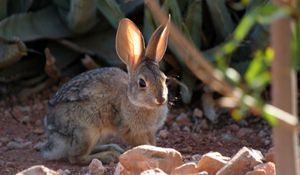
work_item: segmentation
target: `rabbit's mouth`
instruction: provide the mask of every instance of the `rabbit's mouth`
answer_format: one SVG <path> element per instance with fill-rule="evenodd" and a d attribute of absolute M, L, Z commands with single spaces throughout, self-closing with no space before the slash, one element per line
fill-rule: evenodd
<path fill-rule="evenodd" d="M 145 99 L 138 100 L 138 98 L 133 98 L 130 96 L 129 95 L 129 100 L 133 105 L 144 108 L 151 109 L 156 109 L 163 106 L 167 105 L 167 98 L 162 97 L 160 98 L 154 98 L 150 100 L 143 100 Z"/>

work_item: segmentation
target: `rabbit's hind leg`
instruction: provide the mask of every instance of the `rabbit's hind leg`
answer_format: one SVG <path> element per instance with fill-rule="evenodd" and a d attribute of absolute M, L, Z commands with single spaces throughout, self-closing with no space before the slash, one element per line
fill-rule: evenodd
<path fill-rule="evenodd" d="M 90 155 L 94 146 L 95 146 L 99 137 L 99 134 L 96 129 L 88 128 L 90 129 L 84 128 L 78 128 L 73 131 L 72 139 L 70 143 L 70 148 L 68 151 L 68 158 L 70 162 L 70 163 L 77 164 L 83 164 L 85 165 L 90 163 L 93 158 Z"/>
<path fill-rule="evenodd" d="M 117 144 L 97 144 L 93 149 L 92 154 L 99 153 L 97 152 L 111 151 L 115 151 L 121 154 L 124 152 L 124 149 L 122 148 Z"/>
<path fill-rule="evenodd" d="M 124 148 L 123 150 L 119 145 L 115 144 L 97 144 L 94 148 L 92 152 L 89 156 L 92 160 L 93 159 L 95 158 L 100 160 L 105 164 L 116 161 L 120 155 L 124 152 Z"/>
<path fill-rule="evenodd" d="M 100 152 L 89 155 L 89 157 L 91 160 L 94 159 L 99 159 L 102 163 L 107 164 L 111 162 L 116 162 L 118 159 L 120 155 L 121 154 L 117 151 L 113 150 L 109 150 L 101 152 Z"/>

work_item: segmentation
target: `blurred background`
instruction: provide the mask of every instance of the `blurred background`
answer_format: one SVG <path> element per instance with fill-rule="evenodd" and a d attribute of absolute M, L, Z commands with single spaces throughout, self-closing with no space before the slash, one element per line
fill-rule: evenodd
<path fill-rule="evenodd" d="M 106 66 L 112 66 L 125 67 L 116 54 L 114 44 L 117 25 L 119 20 L 124 17 L 128 17 L 136 23 L 143 33 L 146 41 L 159 24 L 142 0 L 10 0 L 1 0 L 0 6 L 0 99 L 13 94 L 21 98 L 25 98 L 50 86 L 66 80 L 85 70 Z M 225 43 L 233 38 L 233 32 L 244 16 L 252 10 L 268 4 L 269 0 L 238 1 L 234 0 L 161 0 L 159 2 L 162 8 L 170 14 L 173 22 L 177 27 L 204 55 L 208 61 L 215 65 L 217 64 L 216 55 L 224 47 Z M 173 77 L 182 82 L 182 86 L 178 86 L 178 83 L 170 83 L 171 101 L 179 101 L 187 104 L 191 102 L 193 97 L 198 99 L 206 88 L 191 72 L 170 42 L 169 48 L 164 60 L 161 64 L 162 69 L 169 77 Z M 269 33 L 268 26 L 257 23 L 251 29 L 245 38 L 232 53 L 226 55 L 223 61 L 243 75 L 246 71 L 256 50 L 266 48 L 269 43 Z"/>

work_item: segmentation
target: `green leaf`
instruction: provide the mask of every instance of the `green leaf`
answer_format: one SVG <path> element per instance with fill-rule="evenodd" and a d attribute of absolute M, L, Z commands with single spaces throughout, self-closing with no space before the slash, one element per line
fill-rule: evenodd
<path fill-rule="evenodd" d="M 2 38 L 0 41 L 0 69 L 10 66 L 18 62 L 23 56 L 27 55 L 27 49 L 25 45 L 22 41 L 18 40 L 12 41 L 4 41 Z"/>
<path fill-rule="evenodd" d="M 97 11 L 96 3 L 95 1 L 77 0 L 72 0 L 70 5 L 70 9 L 65 17 L 69 28 L 70 29 L 75 33 L 84 33 L 88 31 L 98 23 L 98 18 L 96 13 Z"/>
<path fill-rule="evenodd" d="M 268 69 L 268 68 L 271 63 L 273 57 L 273 53 L 271 49 L 269 48 L 264 52 L 258 51 L 255 56 L 253 60 L 250 65 L 245 74 L 245 79 L 248 84 L 251 88 L 257 92 L 258 92 L 262 91 L 265 86 L 269 83 L 271 79 L 271 75 Z"/>
<path fill-rule="evenodd" d="M 185 20 L 185 24 L 189 31 L 190 35 L 191 38 L 195 45 L 199 50 L 201 47 L 201 37 L 202 19 L 202 13 L 203 13 L 202 9 L 202 5 L 201 1 L 193 1 L 189 6 L 187 12 L 187 14 Z"/>
<path fill-rule="evenodd" d="M 213 22 L 214 28 L 218 37 L 218 41 L 224 41 L 225 37 L 226 38 L 234 31 L 235 25 L 232 19 L 226 6 L 226 4 L 225 0 L 207 0 L 206 2 L 208 6 L 210 14 L 211 17 Z"/>
<path fill-rule="evenodd" d="M 250 15 L 246 15 L 241 21 L 237 27 L 234 33 L 234 39 L 238 41 L 240 41 L 244 39 L 252 27 L 255 23 L 256 19 L 256 15 L 254 14 L 248 14 Z"/>
<path fill-rule="evenodd" d="M 100 11 L 102 15 L 106 17 L 106 18 L 113 27 L 116 28 L 118 27 L 119 20 L 125 17 L 125 16 L 121 10 L 119 5 L 118 4 L 115 0 L 96 0 L 98 10 Z"/>
<path fill-rule="evenodd" d="M 166 4 L 168 7 L 170 14 L 171 12 L 172 22 L 181 30 L 182 25 L 183 23 L 183 18 L 181 14 L 181 12 L 179 6 L 177 2 L 177 0 L 166 0 Z"/>
<path fill-rule="evenodd" d="M 0 21 L 6 17 L 7 15 L 7 4 L 8 0 L 1 0 L 0 3 Z"/>
<path fill-rule="evenodd" d="M 67 67 L 76 61 L 80 55 L 82 53 L 75 52 L 75 51 L 68 48 L 60 44 L 53 41 L 49 41 L 51 42 L 48 42 L 47 48 L 49 48 L 52 55 L 56 58 L 56 62 L 55 63 L 57 67 L 61 70 L 67 70 Z"/>
<path fill-rule="evenodd" d="M 4 19 L 0 23 L 0 36 L 4 38 L 9 39 L 16 37 L 20 38 L 23 41 L 28 41 L 45 38 L 57 38 L 66 37 L 71 35 L 71 33 L 65 25 L 60 19 L 60 17 L 55 7 L 51 6 L 36 12 L 29 12 L 25 14 L 16 14 Z"/>
<path fill-rule="evenodd" d="M 144 21 L 143 30 L 143 34 L 145 41 L 149 42 L 148 41 L 150 38 L 155 29 L 156 26 L 154 21 L 153 20 L 150 10 L 146 7 L 145 6 L 144 13 L 144 19 L 143 23 Z"/>
<path fill-rule="evenodd" d="M 115 31 L 110 29 L 104 31 L 103 32 L 101 28 L 96 27 L 94 30 L 85 35 L 85 37 L 80 37 L 72 39 L 71 38 L 71 42 L 73 42 L 83 49 L 88 50 L 93 53 L 98 57 L 100 62 L 105 65 L 116 66 L 124 66 L 123 62 L 121 61 L 116 53 L 115 48 Z M 101 32 L 98 31 L 100 30 Z"/>
<path fill-rule="evenodd" d="M 9 0 L 7 5 L 8 9 L 8 11 L 7 9 L 9 15 L 19 13 L 24 13 L 28 11 L 31 6 L 33 2 L 33 0 Z"/>
<path fill-rule="evenodd" d="M 293 31 L 292 44 L 291 42 L 292 48 L 292 60 L 294 69 L 298 71 L 300 67 L 300 22 L 299 20 L 295 22 L 295 30 Z M 300 5 L 298 2 L 298 10 L 299 8 L 298 12 L 300 9 Z"/>

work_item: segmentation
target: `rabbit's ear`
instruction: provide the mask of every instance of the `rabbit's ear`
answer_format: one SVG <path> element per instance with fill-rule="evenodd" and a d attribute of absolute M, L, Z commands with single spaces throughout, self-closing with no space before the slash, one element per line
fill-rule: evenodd
<path fill-rule="evenodd" d="M 156 30 L 152 35 L 147 46 L 145 55 L 147 58 L 154 59 L 158 62 L 162 59 L 166 50 L 168 41 L 169 30 L 170 16 L 166 24 L 162 26 L 159 26 Z"/>
<path fill-rule="evenodd" d="M 130 20 L 126 18 L 123 18 L 119 23 L 119 24 L 116 36 L 116 51 L 118 55 L 123 62 L 129 66 L 136 65 L 139 59 L 141 59 L 144 55 L 145 46 L 143 37 L 140 31 L 134 23 Z"/>

